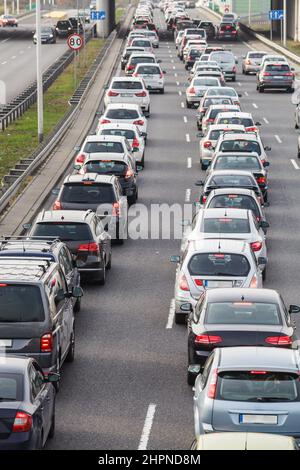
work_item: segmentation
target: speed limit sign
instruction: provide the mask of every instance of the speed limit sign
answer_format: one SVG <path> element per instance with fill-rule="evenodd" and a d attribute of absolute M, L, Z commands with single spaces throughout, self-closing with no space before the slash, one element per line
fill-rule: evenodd
<path fill-rule="evenodd" d="M 80 50 L 83 45 L 83 37 L 78 34 L 73 34 L 69 36 L 67 42 L 69 48 L 75 51 Z"/>

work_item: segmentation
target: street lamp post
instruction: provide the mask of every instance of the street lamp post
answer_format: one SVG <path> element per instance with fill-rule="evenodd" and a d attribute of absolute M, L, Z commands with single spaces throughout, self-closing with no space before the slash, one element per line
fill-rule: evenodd
<path fill-rule="evenodd" d="M 251 11 L 252 9 L 251 0 L 248 0 L 248 24 L 250 28 L 251 26 Z"/>
<path fill-rule="evenodd" d="M 41 15 L 40 0 L 36 0 L 36 41 L 37 39 L 36 48 L 36 58 L 37 80 L 37 107 L 38 129 L 38 141 L 40 144 L 43 140 L 43 83 L 42 79 L 41 56 Z"/>
<path fill-rule="evenodd" d="M 287 44 L 287 4 L 286 0 L 284 0 L 283 3 L 283 44 L 285 48 Z"/>

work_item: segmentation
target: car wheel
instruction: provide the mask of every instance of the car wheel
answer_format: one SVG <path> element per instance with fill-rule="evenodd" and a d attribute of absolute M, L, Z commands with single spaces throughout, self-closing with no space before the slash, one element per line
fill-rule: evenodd
<path fill-rule="evenodd" d="M 233 77 L 232 80 L 232 82 L 236 82 L 236 77 Z"/>
<path fill-rule="evenodd" d="M 111 269 L 112 263 L 112 252 L 110 252 L 109 256 L 109 260 L 106 266 L 106 269 L 109 270 Z"/>
<path fill-rule="evenodd" d="M 264 196 L 264 202 L 268 202 L 268 192 L 266 191 L 263 196 Z"/>
<path fill-rule="evenodd" d="M 262 273 L 262 279 L 265 283 L 266 280 L 267 274 L 267 269 L 266 267 Z"/>
<path fill-rule="evenodd" d="M 74 312 L 75 313 L 76 313 L 80 312 L 81 306 L 81 298 L 78 298 L 75 303 L 73 308 Z"/>
<path fill-rule="evenodd" d="M 163 88 L 159 90 L 160 92 L 160 94 L 164 94 L 164 88 Z"/>
<path fill-rule="evenodd" d="M 204 165 L 202 161 L 200 161 L 201 166 L 201 170 L 206 171 L 207 167 L 205 164 Z"/>
<path fill-rule="evenodd" d="M 98 281 L 99 285 L 100 285 L 104 286 L 106 282 L 106 267 L 104 262 L 103 270 L 100 277 L 99 277 Z"/>
<path fill-rule="evenodd" d="M 54 410 L 52 417 L 50 430 L 49 431 L 48 438 L 52 439 L 54 437 L 55 433 L 55 412 Z"/>
<path fill-rule="evenodd" d="M 265 91 L 263 87 L 259 87 L 259 92 L 262 93 Z"/>
<path fill-rule="evenodd" d="M 141 162 L 140 163 L 140 164 L 144 169 L 145 165 L 145 153 L 144 151 Z"/>
<path fill-rule="evenodd" d="M 73 361 L 74 363 L 75 355 L 75 332 L 73 328 L 73 331 L 71 335 L 69 349 L 68 353 L 66 357 L 66 362 L 72 363 Z"/>
<path fill-rule="evenodd" d="M 195 385 L 195 381 L 196 377 L 195 374 L 191 373 L 188 369 L 187 374 L 187 382 L 189 386 L 193 386 Z"/>
<path fill-rule="evenodd" d="M 187 101 L 186 102 L 187 109 L 188 107 L 190 109 L 191 108 L 191 104 Z"/>
<path fill-rule="evenodd" d="M 296 120 L 295 125 L 295 129 L 299 129 L 299 126 Z"/>
<path fill-rule="evenodd" d="M 186 322 L 186 316 L 184 314 L 175 312 L 175 323 L 178 324 L 185 324 Z"/>

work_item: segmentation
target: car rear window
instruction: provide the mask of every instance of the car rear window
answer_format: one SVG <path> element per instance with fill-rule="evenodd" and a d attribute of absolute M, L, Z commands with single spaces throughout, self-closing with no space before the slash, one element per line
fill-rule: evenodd
<path fill-rule="evenodd" d="M 284 63 L 282 64 L 270 64 L 266 65 L 265 70 L 265 71 L 270 72 L 289 72 L 290 70 L 290 68 L 288 64 L 284 64 Z"/>
<path fill-rule="evenodd" d="M 218 78 L 202 77 L 201 77 L 193 80 L 192 85 L 198 87 L 196 86 L 203 87 L 201 86 L 206 86 L 210 87 L 211 86 L 215 86 L 219 84 L 219 82 Z"/>
<path fill-rule="evenodd" d="M 210 59 L 219 63 L 231 63 L 235 62 L 235 59 L 232 53 L 228 53 L 224 52 L 220 51 L 222 52 L 212 52 L 210 56 Z M 232 28 L 232 26 L 229 27 Z M 234 27 L 233 29 L 235 29 Z"/>
<path fill-rule="evenodd" d="M 124 153 L 124 149 L 122 144 L 119 142 L 87 142 L 84 147 L 83 152 L 88 153 Z"/>
<path fill-rule="evenodd" d="M 118 120 L 123 120 L 121 119 L 128 120 L 133 120 L 139 118 L 139 114 L 137 110 L 131 109 L 111 109 L 107 111 L 106 116 L 108 118 Z"/>
<path fill-rule="evenodd" d="M 188 29 L 188 32 L 187 30 L 186 35 L 187 37 L 191 35 L 201 35 L 201 31 L 198 29 Z M 202 35 L 204 35 L 203 33 L 202 31 Z"/>
<path fill-rule="evenodd" d="M 230 134 L 241 133 L 241 131 L 239 130 L 211 130 L 209 134 L 209 139 L 214 140 L 218 140 L 219 136 L 224 133 L 226 132 L 230 132 Z"/>
<path fill-rule="evenodd" d="M 189 51 L 189 55 L 195 57 L 201 56 L 202 52 L 201 50 L 197 49 L 192 49 Z"/>
<path fill-rule="evenodd" d="M 245 371 L 221 372 L 218 374 L 216 399 L 221 400 L 255 402 L 282 402 L 299 401 L 299 377 L 297 373 L 260 371 L 251 370 Z M 244 415 L 240 415 L 240 420 L 243 420 Z M 276 410 L 273 414 L 276 415 Z"/>
<path fill-rule="evenodd" d="M 133 140 L 135 137 L 135 133 L 133 130 L 125 129 L 105 129 L 101 131 L 101 135 L 105 135 L 122 136 L 128 139 L 129 140 Z"/>
<path fill-rule="evenodd" d="M 235 90 L 234 89 L 230 89 L 223 87 L 219 87 L 213 89 L 208 92 L 208 96 L 218 95 L 222 96 L 237 97 L 237 94 Z"/>
<path fill-rule="evenodd" d="M 138 67 L 137 73 L 146 75 L 150 74 L 151 75 L 160 75 L 161 72 L 160 71 L 159 67 L 155 66 L 147 65 L 143 65 Z"/>
<path fill-rule="evenodd" d="M 230 111 L 229 109 L 223 108 L 225 109 L 221 108 L 215 108 L 217 109 L 212 109 L 208 110 L 208 117 L 212 119 L 215 119 L 219 113 Z"/>
<path fill-rule="evenodd" d="M 254 125 L 253 119 L 249 118 L 235 117 L 222 117 L 218 122 L 218 124 L 233 124 L 242 125 L 246 128 L 247 127 L 253 127 Z"/>
<path fill-rule="evenodd" d="M 205 233 L 216 233 L 237 234 L 243 234 L 250 233 L 250 228 L 248 219 L 242 219 L 226 217 L 221 217 L 219 218 L 205 218 L 202 225 L 202 231 Z"/>
<path fill-rule="evenodd" d="M 0 323 L 14 323 L 43 322 L 45 319 L 45 314 L 41 294 L 39 287 L 27 284 L 26 285 L 16 284 L 0 284 Z"/>
<path fill-rule="evenodd" d="M 249 176 L 239 175 L 221 175 L 219 176 L 217 175 L 215 176 L 209 180 L 208 186 L 210 187 L 214 186 L 219 187 L 251 187 L 255 184 L 254 183 L 253 179 Z"/>
<path fill-rule="evenodd" d="M 56 237 L 64 241 L 92 240 L 91 232 L 89 227 L 87 223 L 51 222 L 43 222 L 36 224 L 34 229 L 33 236 L 38 237 Z"/>
<path fill-rule="evenodd" d="M 210 208 L 232 208 L 252 210 L 256 217 L 260 217 L 259 211 L 257 205 L 255 201 L 252 197 L 247 195 L 231 194 L 227 194 L 225 195 L 217 195 L 212 198 L 207 207 Z"/>
<path fill-rule="evenodd" d="M 66 184 L 64 185 L 61 197 L 61 201 L 67 203 L 89 204 L 112 203 L 116 201 L 114 190 L 112 185 L 103 183 L 97 183 L 85 182 L 87 183 L 71 184 Z"/>
<path fill-rule="evenodd" d="M 247 276 L 250 270 L 250 266 L 248 260 L 244 255 L 222 253 L 206 253 L 194 254 L 191 258 L 188 265 L 188 269 L 191 276 L 220 276 L 243 277 Z"/>
<path fill-rule="evenodd" d="M 232 102 L 231 98 L 207 98 L 204 100 L 203 107 L 207 108 L 212 105 L 223 104 L 232 104 Z"/>
<path fill-rule="evenodd" d="M 263 303 L 243 301 L 238 301 L 236 302 L 223 302 L 209 303 L 207 307 L 205 318 L 205 323 L 210 324 L 234 324 L 265 325 L 282 325 L 281 315 L 277 305 L 273 303 Z"/>
<path fill-rule="evenodd" d="M 149 57 L 145 56 L 143 57 L 132 57 L 130 60 L 130 64 L 134 64 L 133 65 L 140 63 L 155 63 L 155 59 L 153 57 Z"/>
<path fill-rule="evenodd" d="M 87 162 L 84 166 L 84 170 L 88 173 L 106 174 L 111 175 L 122 176 L 126 173 L 127 167 L 126 163 L 121 161 L 119 161 L 109 160 L 103 161 L 92 160 Z"/>
<path fill-rule="evenodd" d="M 260 59 L 266 55 L 267 54 L 263 53 L 250 52 L 248 56 L 250 58 L 256 59 Z"/>
<path fill-rule="evenodd" d="M 258 158 L 257 157 L 245 156 L 241 155 L 237 156 L 225 156 L 219 155 L 216 160 L 215 169 L 221 170 L 222 169 L 226 170 L 235 169 L 253 171 L 257 171 L 261 170 Z"/>
<path fill-rule="evenodd" d="M 254 152 L 258 154 L 259 155 L 261 155 L 261 148 L 258 142 L 257 141 L 253 141 L 240 139 L 235 139 L 237 140 L 233 140 L 223 141 L 220 146 L 220 151 L 225 152 L 231 151 L 242 152 Z"/>
<path fill-rule="evenodd" d="M 24 383 L 23 376 L 20 374 L 0 372 L 0 402 L 11 401 L 23 401 L 23 381 Z"/>
<path fill-rule="evenodd" d="M 140 47 L 151 48 L 152 46 L 151 47 L 151 42 L 149 40 L 135 39 L 134 39 L 133 43 L 135 44 L 133 45 Z"/>
<path fill-rule="evenodd" d="M 138 90 L 143 89 L 142 83 L 138 81 L 123 81 L 117 80 L 119 81 L 114 81 L 111 86 L 112 89 L 123 90 Z"/>
<path fill-rule="evenodd" d="M 202 21 L 200 25 L 201 28 L 209 27 L 213 27 L 213 24 L 210 22 L 204 22 Z"/>

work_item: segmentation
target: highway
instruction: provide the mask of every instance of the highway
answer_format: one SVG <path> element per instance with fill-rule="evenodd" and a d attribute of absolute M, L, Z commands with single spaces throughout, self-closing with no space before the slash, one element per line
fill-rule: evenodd
<path fill-rule="evenodd" d="M 176 267 L 169 262 L 170 255 L 179 253 L 179 240 L 128 240 L 123 247 L 113 246 L 113 266 L 105 286 L 86 285 L 81 311 L 76 318 L 76 358 L 74 363 L 63 365 L 61 388 L 57 398 L 55 438 L 47 443 L 46 449 L 137 449 L 140 444 L 145 419 L 148 411 L 152 412 L 150 423 L 148 449 L 188 449 L 193 438 L 193 422 L 192 391 L 186 383 L 187 348 L 186 327 L 172 324 L 167 328 L 169 313 L 172 319 L 172 302 Z M 262 122 L 261 133 L 265 145 L 270 145 L 270 207 L 266 210 L 271 227 L 268 233 L 269 260 L 266 287 L 278 289 L 287 303 L 299 303 L 299 261 L 300 251 L 298 236 L 300 226 L 299 201 L 299 181 L 300 165 L 296 156 L 297 135 L 294 126 L 291 95 L 279 92 L 256 93 L 255 76 L 241 75 L 241 58 L 250 46 L 240 41 L 234 44 L 227 44 L 239 59 L 239 74 L 235 86 L 242 95 L 241 101 L 242 109 L 253 113 L 254 119 Z M 161 42 L 157 55 L 166 71 L 166 92 L 164 96 L 151 94 L 152 113 L 149 123 L 145 170 L 139 176 L 139 202 L 147 205 L 192 202 L 197 200 L 198 191 L 193 182 L 204 175 L 199 166 L 198 141 L 195 118 L 196 110 L 185 108 L 185 93 L 187 74 L 182 63 L 177 58 L 174 44 L 172 40 Z M 163 29 L 163 15 L 156 10 L 157 25 Z M 207 18 L 207 13 L 199 12 L 200 17 Z M 267 49 L 260 44 L 259 49 Z"/>

